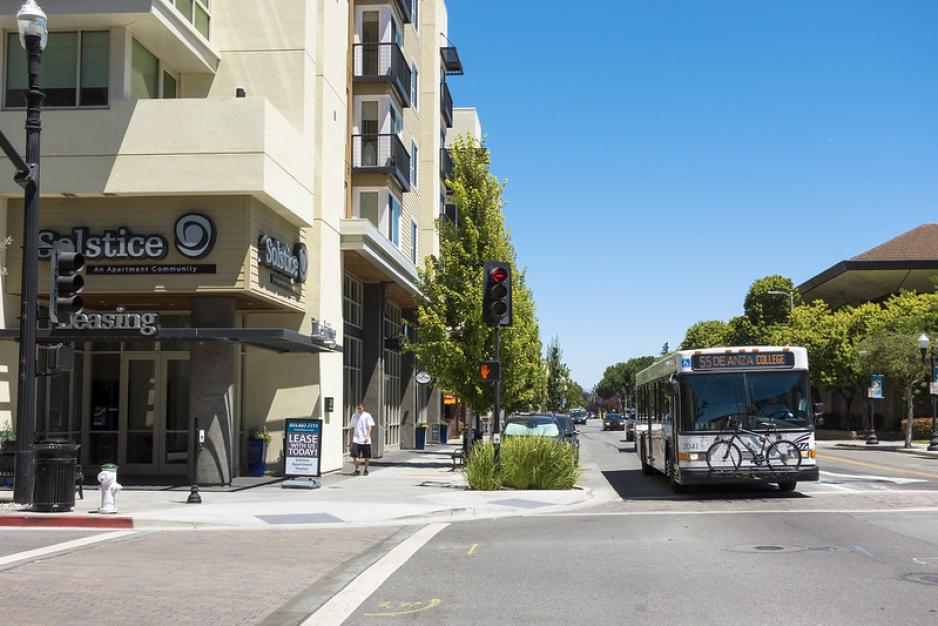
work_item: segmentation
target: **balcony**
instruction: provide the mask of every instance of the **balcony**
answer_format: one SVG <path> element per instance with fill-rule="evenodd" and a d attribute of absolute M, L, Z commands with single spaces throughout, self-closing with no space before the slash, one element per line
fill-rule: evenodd
<path fill-rule="evenodd" d="M 440 47 L 441 57 L 446 75 L 464 75 L 463 67 L 456 47 L 454 46 Z"/>
<path fill-rule="evenodd" d="M 451 93 L 447 84 L 444 81 L 441 85 L 441 113 L 445 124 L 447 128 L 452 128 L 453 124 L 453 102 Z"/>
<path fill-rule="evenodd" d="M 401 13 L 402 19 L 404 23 L 412 23 L 413 18 L 411 0 L 395 0 L 395 3 Z"/>
<path fill-rule="evenodd" d="M 80 110 L 43 110 L 42 194 L 97 197 L 104 195 L 126 196 L 247 195 L 255 197 L 295 225 L 313 224 L 313 155 L 304 148 L 303 137 L 277 109 L 264 98 L 231 98 L 113 101 L 109 109 Z M 24 114 L 23 110 L 0 111 L 0 128 L 22 150 Z M 0 177 L 0 196 L 22 197 L 22 189 L 15 184 L 12 176 Z"/>
<path fill-rule="evenodd" d="M 353 74 L 355 82 L 383 82 L 391 84 L 405 107 L 410 107 L 412 71 L 398 43 L 364 43 L 353 45 Z"/>
<path fill-rule="evenodd" d="M 163 61 L 181 73 L 214 74 L 220 62 L 220 53 L 206 37 L 176 8 L 171 0 L 42 0 L 40 4 L 48 15 L 50 28 L 57 30 L 89 29 L 102 30 L 125 27 L 143 44 Z M 13 32 L 17 30 L 15 14 L 22 2 L 8 2 L 6 7 L 0 10 L 0 28 Z"/>
<path fill-rule="evenodd" d="M 396 134 L 371 134 L 367 135 L 353 135 L 352 140 L 352 161 L 353 173 L 370 173 L 385 174 L 393 176 L 404 191 L 410 191 L 410 156 Z"/>
<path fill-rule="evenodd" d="M 449 180 L 452 176 L 454 168 L 454 162 L 448 148 L 441 148 L 440 153 L 440 173 L 442 181 Z"/>
<path fill-rule="evenodd" d="M 447 223 L 451 224 L 458 229 L 458 215 L 459 213 L 457 204 L 448 203 L 444 205 L 444 209 L 440 216 L 441 223 Z"/>

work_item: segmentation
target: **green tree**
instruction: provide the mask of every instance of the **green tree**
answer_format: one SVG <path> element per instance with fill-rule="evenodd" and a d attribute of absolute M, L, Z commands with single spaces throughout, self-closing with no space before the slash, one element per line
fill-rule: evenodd
<path fill-rule="evenodd" d="M 490 260 L 509 262 L 513 267 L 513 326 L 501 330 L 502 388 L 502 407 L 508 411 L 534 408 L 543 400 L 546 377 L 541 360 L 541 346 L 533 296 L 526 284 L 525 273 L 517 269 L 516 256 L 504 224 L 502 191 L 504 184 L 491 174 L 489 151 L 469 136 L 457 138 L 451 149 L 455 171 L 447 184 L 460 211 L 459 227 L 451 223 L 440 224 L 440 256 L 430 259 L 419 274 L 423 297 L 418 302 L 417 312 L 419 340 L 408 347 L 447 390 L 457 395 L 476 413 L 490 411 L 494 399 L 493 386 L 477 379 L 478 363 L 494 355 L 494 330 L 483 323 L 481 315 L 483 263 Z"/>
<path fill-rule="evenodd" d="M 729 325 L 725 322 L 718 320 L 708 320 L 695 323 L 686 331 L 685 336 L 679 347 L 682 350 L 688 350 L 701 349 L 724 346 L 728 344 L 727 340 L 730 332 Z"/>
<path fill-rule="evenodd" d="M 908 410 L 905 437 L 905 447 L 911 447 L 912 437 L 912 426 L 914 419 L 914 395 L 921 390 L 924 370 L 917 344 L 917 334 L 894 330 L 880 330 L 871 334 L 861 342 L 859 354 L 862 363 L 871 371 L 877 371 L 893 381 L 896 386 L 903 390 Z"/>
<path fill-rule="evenodd" d="M 651 365 L 657 358 L 653 356 L 644 356 L 630 359 L 625 362 L 617 363 L 606 368 L 602 379 L 595 389 L 596 394 L 604 400 L 619 399 L 621 404 L 626 404 L 634 392 L 635 384 L 635 375 L 640 371 Z"/>
<path fill-rule="evenodd" d="M 787 322 L 792 308 L 789 294 L 793 294 L 795 306 L 800 302 L 800 295 L 795 288 L 791 279 L 780 275 L 768 275 L 753 282 L 748 291 L 744 301 L 744 314 L 755 328 L 762 328 L 769 327 Z M 769 292 L 785 292 L 781 294 Z"/>
<path fill-rule="evenodd" d="M 589 403 L 589 399 L 588 395 L 578 383 L 570 379 L 567 383 L 566 405 L 568 409 L 580 407 L 586 407 Z"/>
<path fill-rule="evenodd" d="M 545 410 L 552 412 L 560 412 L 565 410 L 567 399 L 567 386 L 569 375 L 569 371 L 562 361 L 563 355 L 558 338 L 554 337 L 548 345 L 546 357 L 547 376 Z"/>

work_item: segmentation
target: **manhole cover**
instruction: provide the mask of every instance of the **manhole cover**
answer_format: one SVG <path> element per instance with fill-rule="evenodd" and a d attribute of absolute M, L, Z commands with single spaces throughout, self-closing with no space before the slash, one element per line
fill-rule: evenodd
<path fill-rule="evenodd" d="M 914 574 L 909 574 L 903 577 L 903 579 L 912 582 L 934 586 L 938 586 L 938 573 L 918 573 Z"/>
<path fill-rule="evenodd" d="M 798 546 L 769 545 L 762 544 L 758 545 L 750 545 L 730 546 L 725 549 L 735 552 L 752 553 L 789 553 L 803 551 L 805 548 Z"/>

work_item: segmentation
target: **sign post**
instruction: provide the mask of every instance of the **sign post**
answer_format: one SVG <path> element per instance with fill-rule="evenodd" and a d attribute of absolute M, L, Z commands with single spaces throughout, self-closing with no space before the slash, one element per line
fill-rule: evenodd
<path fill-rule="evenodd" d="M 870 432 L 866 440 L 866 445 L 878 445 L 879 443 L 875 430 L 875 426 L 874 421 L 875 419 L 873 399 L 884 399 L 883 388 L 884 376 L 873 374 L 871 380 L 868 390 L 868 395 L 870 407 Z"/>
<path fill-rule="evenodd" d="M 285 420 L 284 445 L 284 481 L 281 485 L 285 488 L 300 488 L 315 489 L 320 487 L 322 483 L 318 479 L 321 475 L 321 443 L 323 424 L 321 419 L 289 419 Z"/>

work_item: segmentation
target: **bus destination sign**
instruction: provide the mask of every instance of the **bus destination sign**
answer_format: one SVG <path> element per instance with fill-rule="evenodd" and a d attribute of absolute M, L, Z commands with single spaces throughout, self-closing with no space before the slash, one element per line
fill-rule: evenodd
<path fill-rule="evenodd" d="M 692 355 L 692 370 L 699 371 L 726 370 L 748 368 L 760 369 L 765 368 L 793 368 L 795 363 L 795 355 L 791 352 L 755 352 L 751 353 L 729 354 L 716 354 Z"/>

